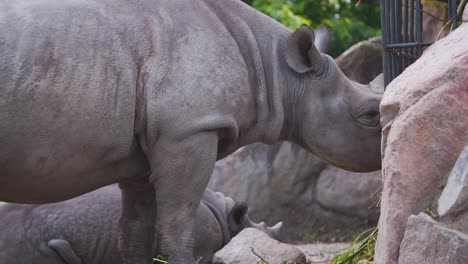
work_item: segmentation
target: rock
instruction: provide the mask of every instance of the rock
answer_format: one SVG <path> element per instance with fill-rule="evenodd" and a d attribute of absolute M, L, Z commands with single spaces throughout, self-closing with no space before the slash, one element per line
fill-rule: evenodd
<path fill-rule="evenodd" d="M 368 83 L 374 79 L 378 75 L 383 72 L 382 57 L 382 42 L 381 37 L 377 37 L 359 42 L 348 49 L 336 58 L 336 62 L 345 75 L 356 82 L 363 83 Z"/>
<path fill-rule="evenodd" d="M 433 264 L 440 264 L 444 263 L 451 264 L 464 264 L 468 263 L 468 235 L 442 226 L 435 221 L 428 215 L 422 213 L 417 216 L 413 215 L 409 218 L 403 240 L 401 244 L 398 264 L 412 264 L 416 263 Z"/>
<path fill-rule="evenodd" d="M 462 152 L 451 172 L 448 178 L 447 184 L 442 193 L 438 201 L 438 215 L 442 218 L 459 215 L 464 212 L 468 209 L 468 146 L 466 146 Z"/>
<path fill-rule="evenodd" d="M 468 233 L 468 146 L 465 147 L 451 172 L 446 185 L 441 195 L 438 200 L 437 207 L 440 221 L 450 228 L 460 231 L 464 233 Z"/>
<path fill-rule="evenodd" d="M 306 257 L 303 252 L 291 245 L 285 244 L 271 238 L 265 233 L 259 230 L 251 228 L 246 228 L 236 236 L 225 246 L 219 251 L 215 253 L 213 260 L 213 264 L 233 264 L 256 263 L 259 259 L 252 251 L 252 249 L 260 256 L 272 264 L 279 264 L 284 261 L 288 261 L 288 263 L 306 263 Z"/>
<path fill-rule="evenodd" d="M 356 202 L 349 201 L 345 206 L 335 203 L 326 203 L 326 207 L 322 207 L 316 200 L 317 192 L 317 182 L 322 171 L 328 166 L 316 157 L 294 144 L 288 142 L 284 142 L 271 146 L 256 144 L 245 147 L 216 163 L 214 171 L 208 187 L 221 192 L 237 201 L 246 202 L 249 206 L 249 216 L 254 220 L 266 219 L 267 224 L 272 224 L 278 221 L 285 222 L 282 239 L 288 240 L 315 241 L 319 236 L 321 241 L 343 241 L 353 235 L 351 229 L 361 229 L 368 228 L 369 224 L 376 223 L 377 208 L 368 208 L 375 200 L 370 199 L 370 194 L 377 190 L 379 176 L 377 172 L 376 178 L 356 173 L 346 172 L 336 168 L 328 170 L 345 175 L 346 181 L 337 180 L 328 184 L 326 188 L 342 190 L 347 199 L 353 199 L 354 194 L 359 195 Z M 329 172 L 323 176 L 322 181 L 326 182 L 328 177 L 335 179 Z M 352 189 L 356 186 L 360 186 L 359 192 Z M 362 208 L 351 209 L 352 206 L 361 206 Z M 335 192 L 336 197 L 341 195 Z M 346 233 L 342 230 L 351 230 Z"/>
<path fill-rule="evenodd" d="M 439 218 L 439 220 L 443 225 L 448 227 L 451 229 L 459 231 L 463 233 L 468 234 L 468 212 L 465 212 L 455 217 L 449 217 Z"/>
<path fill-rule="evenodd" d="M 259 144 L 254 144 L 240 149 L 224 159 L 217 162 L 208 188 L 221 192 L 237 201 L 246 202 L 249 206 L 249 216 L 254 220 L 265 219 L 268 224 L 279 221 L 285 222 L 284 238 L 288 240 L 293 239 L 299 239 L 304 229 L 315 223 L 322 223 L 319 207 L 314 198 L 316 180 L 326 165 L 314 155 L 289 142 L 283 142 L 270 146 Z"/>
<path fill-rule="evenodd" d="M 376 194 L 379 190 L 381 185 L 381 171 L 358 174 L 342 170 L 335 167 L 329 167 L 321 173 L 317 183 L 317 191 L 316 197 L 317 201 L 322 207 L 348 215 L 352 215 L 373 221 L 378 221 L 378 213 L 375 206 L 377 202 L 378 198 Z"/>
<path fill-rule="evenodd" d="M 308 186 L 313 185 L 314 178 L 313 175 L 318 175 L 326 165 L 316 157 L 302 149 L 296 145 L 288 142 L 284 142 L 270 146 L 259 143 L 244 147 L 222 160 L 217 162 L 209 186 L 215 190 L 223 193 L 228 196 L 232 195 L 233 199 L 240 201 L 245 201 L 249 206 L 249 213 L 267 208 L 274 204 L 278 206 L 291 204 L 298 200 L 302 200 L 300 196 L 310 196 L 305 193 Z M 296 195 L 282 195 L 280 194 L 292 193 Z"/>
<path fill-rule="evenodd" d="M 429 47 L 424 53 L 421 58 L 409 67 L 388 86 L 381 103 L 381 121 L 383 129 L 382 147 L 383 159 L 383 185 L 379 231 L 376 249 L 375 262 L 389 264 L 396 263 L 400 245 L 408 218 L 411 214 L 421 212 L 432 204 L 442 188 L 458 156 L 468 141 L 468 71 L 468 24 L 465 23 L 446 37 Z"/>

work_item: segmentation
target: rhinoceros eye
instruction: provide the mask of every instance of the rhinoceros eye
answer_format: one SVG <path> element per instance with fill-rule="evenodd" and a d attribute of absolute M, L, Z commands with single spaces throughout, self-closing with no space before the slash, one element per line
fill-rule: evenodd
<path fill-rule="evenodd" d="M 361 105 L 353 116 L 356 122 L 362 125 L 367 126 L 374 127 L 379 125 L 380 123 L 380 115 L 378 105 L 378 103 L 371 101 Z"/>
<path fill-rule="evenodd" d="M 375 126 L 379 125 L 380 119 L 379 112 L 377 111 L 372 110 L 366 113 L 365 113 L 359 117 L 359 119 L 364 125 Z"/>

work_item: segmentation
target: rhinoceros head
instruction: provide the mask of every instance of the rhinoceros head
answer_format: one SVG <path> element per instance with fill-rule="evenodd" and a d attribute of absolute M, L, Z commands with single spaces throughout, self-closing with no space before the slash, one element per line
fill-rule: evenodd
<path fill-rule="evenodd" d="M 234 205 L 228 215 L 227 221 L 228 227 L 232 237 L 236 235 L 245 228 L 255 228 L 265 232 L 271 237 L 279 240 L 281 236 L 281 232 L 283 223 L 279 222 L 271 227 L 266 226 L 265 222 L 257 223 L 251 221 L 247 214 L 248 208 L 247 204 L 240 202 L 234 203 Z"/>
<path fill-rule="evenodd" d="M 352 171 L 371 171 L 379 169 L 381 165 L 380 152 L 381 129 L 380 125 L 379 104 L 383 93 L 382 84 L 376 85 L 361 85 L 347 78 L 338 67 L 330 56 L 322 53 L 327 45 L 331 35 L 325 26 L 319 26 L 315 32 L 306 26 L 301 26 L 288 37 L 284 55 L 287 65 L 291 68 L 292 76 L 287 78 L 287 90 L 290 94 L 287 98 L 293 98 L 291 103 L 293 109 L 290 124 L 293 128 L 289 133 L 292 140 L 333 165 Z"/>

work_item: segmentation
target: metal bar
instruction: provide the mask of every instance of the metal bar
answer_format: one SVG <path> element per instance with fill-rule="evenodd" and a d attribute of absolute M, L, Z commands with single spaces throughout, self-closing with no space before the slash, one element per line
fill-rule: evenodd
<path fill-rule="evenodd" d="M 416 31 L 415 29 L 416 37 L 416 42 L 422 42 L 422 9 L 421 0 L 416 0 Z M 416 47 L 417 52 L 416 54 L 418 57 L 421 56 L 422 52 L 422 47 L 418 46 L 420 47 Z"/>
<path fill-rule="evenodd" d="M 386 38 L 386 42 L 387 44 L 391 43 L 391 32 L 389 23 L 390 24 L 391 23 L 390 18 L 391 11 L 390 6 L 390 1 L 392 0 L 386 0 L 385 3 L 385 30 L 387 33 Z M 388 64 L 387 70 L 389 84 L 392 80 L 392 59 L 391 54 L 387 52 L 387 66 Z"/>
<path fill-rule="evenodd" d="M 410 35 L 409 40 L 410 42 L 414 42 L 415 41 L 414 34 L 414 23 L 415 17 L 414 19 L 415 7 L 414 9 L 415 4 L 415 0 L 410 0 L 410 12 L 411 10 L 410 17 Z M 413 48 L 412 50 L 411 48 L 409 52 L 413 55 L 416 55 L 415 49 Z"/>
<path fill-rule="evenodd" d="M 418 58 L 415 56 L 411 54 L 407 53 L 403 51 L 399 51 L 400 56 L 407 59 L 409 61 L 413 62 L 417 60 Z M 392 52 L 395 50 L 391 49 L 388 51 Z"/>
<path fill-rule="evenodd" d="M 408 10 L 409 6 L 408 4 L 408 0 L 404 0 L 404 5 L 403 24 L 403 42 L 406 43 L 409 41 L 408 38 Z M 403 59 L 403 68 L 406 68 L 408 65 L 409 67 L 409 61 L 404 56 Z"/>
<path fill-rule="evenodd" d="M 401 43 L 402 39 L 402 0 L 395 0 L 396 4 L 396 30 L 395 43 Z M 396 61 L 397 63 L 396 68 L 396 72 L 398 76 L 403 70 L 402 66 L 403 60 L 400 54 L 401 51 L 399 50 L 397 55 L 396 53 Z"/>
<path fill-rule="evenodd" d="M 389 82 L 388 68 L 387 61 L 388 52 L 385 48 L 387 44 L 386 38 L 387 34 L 386 30 L 385 29 L 386 23 L 384 14 L 386 13 L 385 4 L 386 0 L 380 0 L 381 12 L 381 19 L 382 39 L 382 58 L 384 77 L 384 90 L 385 88 Z"/>
<path fill-rule="evenodd" d="M 453 25 L 452 14 L 453 6 L 453 2 L 450 0 L 447 1 L 448 9 L 448 17 L 449 19 L 452 23 L 451 27 Z M 452 30 L 452 27 L 451 28 Z"/>
<path fill-rule="evenodd" d="M 402 43 L 388 44 L 384 47 L 388 49 L 397 48 L 409 48 L 423 46 L 429 46 L 434 43 L 432 42 L 413 42 L 409 43 Z"/>
<path fill-rule="evenodd" d="M 390 24 L 390 42 L 391 44 L 396 43 L 395 36 L 396 38 L 396 9 L 395 2 L 398 0 L 392 0 L 394 1 L 390 1 L 390 7 L 391 11 L 390 20 L 389 26 Z M 395 77 L 396 79 L 397 71 L 396 67 L 397 61 L 397 60 L 396 56 L 392 53 L 390 53 L 392 65 L 392 73 L 391 77 L 392 81 Z"/>
<path fill-rule="evenodd" d="M 385 30 L 387 34 L 386 37 L 386 43 L 389 44 L 391 43 L 390 34 L 391 36 L 390 26 L 389 24 L 391 23 L 390 18 L 391 14 L 390 13 L 391 11 L 389 3 L 390 0 L 385 0 Z M 391 79 L 392 71 L 392 64 L 391 55 L 388 51 L 387 54 L 388 61 L 387 59 L 389 82 L 391 82 L 392 78 Z"/>
<path fill-rule="evenodd" d="M 391 4 L 391 0 L 387 0 L 386 3 L 386 10 L 387 15 L 386 22 L 386 29 L 388 34 L 387 37 L 387 43 L 389 44 L 393 43 L 392 40 L 392 28 L 391 23 L 392 25 L 392 20 L 391 18 L 393 14 L 393 10 Z M 390 52 L 389 54 L 388 52 L 389 60 L 389 75 L 390 83 L 392 79 L 393 81 L 393 57 Z"/>
<path fill-rule="evenodd" d="M 451 29 L 452 32 L 457 26 L 457 13 L 456 0 L 448 0 L 449 4 L 449 16 L 452 22 Z M 451 5 L 451 9 L 450 7 Z"/>
<path fill-rule="evenodd" d="M 382 42 L 383 44 L 382 57 L 385 85 L 387 85 L 403 71 L 407 67 L 422 55 L 423 47 L 430 46 L 434 42 L 424 41 L 422 36 L 423 28 L 423 8 L 421 0 L 380 0 L 381 9 Z M 455 0 L 449 0 L 449 13 L 450 19 L 455 26 L 456 25 L 453 19 L 456 19 L 456 4 Z"/>

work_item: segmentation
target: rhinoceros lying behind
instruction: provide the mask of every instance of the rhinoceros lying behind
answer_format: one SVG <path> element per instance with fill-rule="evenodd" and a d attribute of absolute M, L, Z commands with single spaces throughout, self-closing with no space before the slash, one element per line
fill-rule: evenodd
<path fill-rule="evenodd" d="M 21 203 L 45 203 L 62 201 L 117 182 L 122 190 L 122 213 L 120 221 L 119 247 L 124 263 L 150 264 L 154 248 L 168 257 L 170 263 L 193 264 L 193 230 L 196 211 L 213 169 L 215 161 L 243 146 L 255 142 L 271 143 L 287 140 L 297 143 L 330 163 L 346 169 L 364 171 L 380 169 L 380 144 L 379 105 L 381 94 L 346 78 L 332 58 L 322 53 L 329 38 L 328 29 L 321 27 L 314 31 L 303 25 L 294 32 L 238 0 L 69 0 L 0 0 L 0 200 Z"/>
<path fill-rule="evenodd" d="M 0 204 L 0 263 L 19 264 L 115 264 L 122 263 L 117 247 L 118 234 L 117 223 L 120 213 L 120 192 L 118 187 L 111 185 L 73 199 L 53 204 L 37 205 L 9 204 Z M 244 228 L 249 227 L 254 227 L 264 231 L 274 238 L 278 238 L 282 222 L 272 227 L 267 227 L 262 223 L 258 224 L 251 221 L 247 215 L 247 206 L 243 203 L 234 203 L 232 199 L 220 193 L 206 190 L 198 209 L 195 221 L 195 245 L 194 256 L 201 257 L 200 263 L 210 263 L 215 252 L 219 250 Z"/>

